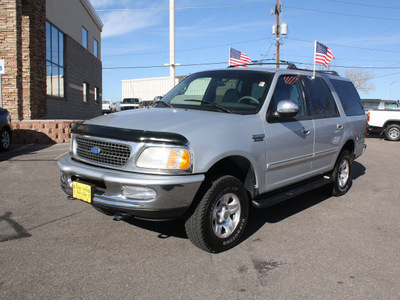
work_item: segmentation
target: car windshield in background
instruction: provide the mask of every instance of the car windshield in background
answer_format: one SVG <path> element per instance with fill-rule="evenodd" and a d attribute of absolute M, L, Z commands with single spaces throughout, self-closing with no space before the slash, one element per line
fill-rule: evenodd
<path fill-rule="evenodd" d="M 222 112 L 229 112 L 241 114 L 250 114 L 257 113 L 262 106 L 273 77 L 273 73 L 247 70 L 235 70 L 229 69 L 225 70 L 203 72 L 197 73 L 190 76 L 180 83 L 165 96 L 162 101 L 169 104 L 173 107 L 181 108 L 211 110 Z M 167 107 L 164 105 L 157 105 L 157 107 Z"/>
<path fill-rule="evenodd" d="M 139 104 L 139 100 L 135 98 L 125 98 L 122 103 L 127 104 Z"/>

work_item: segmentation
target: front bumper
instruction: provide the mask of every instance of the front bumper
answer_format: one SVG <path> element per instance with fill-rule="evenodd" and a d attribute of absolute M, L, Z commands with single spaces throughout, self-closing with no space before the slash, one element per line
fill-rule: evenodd
<path fill-rule="evenodd" d="M 138 217 L 154 219 L 169 219 L 178 218 L 184 214 L 191 205 L 194 198 L 199 188 L 205 177 L 203 174 L 181 176 L 161 175 L 157 175 L 133 173 L 92 166 L 74 160 L 69 157 L 60 160 L 58 163 L 61 173 L 61 187 L 68 195 L 72 196 L 72 182 L 78 180 L 96 185 L 92 205 L 107 209 L 114 212 L 121 212 L 130 214 Z M 132 187 L 147 188 L 155 192 L 155 198 L 143 200 L 125 196 L 123 192 Z"/>

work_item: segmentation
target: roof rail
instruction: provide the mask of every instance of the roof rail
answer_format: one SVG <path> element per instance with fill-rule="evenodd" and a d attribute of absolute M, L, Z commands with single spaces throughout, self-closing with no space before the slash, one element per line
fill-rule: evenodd
<path fill-rule="evenodd" d="M 268 62 L 256 61 L 252 61 L 252 62 L 248 64 L 232 65 L 228 66 L 228 68 L 232 68 L 244 66 L 252 66 L 261 65 L 259 66 L 266 65 L 277 65 L 277 63 L 275 62 Z M 301 68 L 298 68 L 294 63 L 286 61 L 281 61 L 280 60 L 279 65 L 286 65 L 287 67 L 287 69 L 295 70 L 308 71 L 312 72 L 313 70 Z M 317 70 L 314 72 L 318 73 L 334 75 L 336 76 L 340 76 L 336 71 L 330 70 Z"/>
<path fill-rule="evenodd" d="M 277 65 L 276 62 L 268 62 L 256 61 L 252 61 L 252 62 L 248 64 L 230 65 L 229 64 L 228 68 L 232 68 L 244 66 L 248 66 L 265 65 Z M 279 61 L 278 65 L 285 65 L 287 66 L 287 69 L 297 69 L 297 68 L 294 63 L 289 62 L 285 61 Z"/>

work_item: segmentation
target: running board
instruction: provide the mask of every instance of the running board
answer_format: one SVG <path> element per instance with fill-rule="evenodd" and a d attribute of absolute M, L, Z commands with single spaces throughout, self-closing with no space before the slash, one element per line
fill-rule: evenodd
<path fill-rule="evenodd" d="M 257 208 L 265 208 L 278 203 L 312 190 L 323 186 L 334 181 L 331 175 L 327 175 L 325 176 L 303 182 L 268 193 L 260 196 L 252 200 L 253 206 Z"/>

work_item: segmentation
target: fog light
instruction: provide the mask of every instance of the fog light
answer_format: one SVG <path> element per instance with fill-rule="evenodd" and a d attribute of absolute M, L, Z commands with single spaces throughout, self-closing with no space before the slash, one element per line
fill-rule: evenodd
<path fill-rule="evenodd" d="M 155 198 L 156 196 L 156 191 L 150 188 L 144 187 L 126 186 L 128 187 L 123 187 L 123 196 L 127 198 L 139 200 L 151 200 Z"/>
<path fill-rule="evenodd" d="M 67 185 L 68 183 L 68 179 L 65 173 L 61 172 L 60 176 L 60 180 L 62 184 Z"/>

